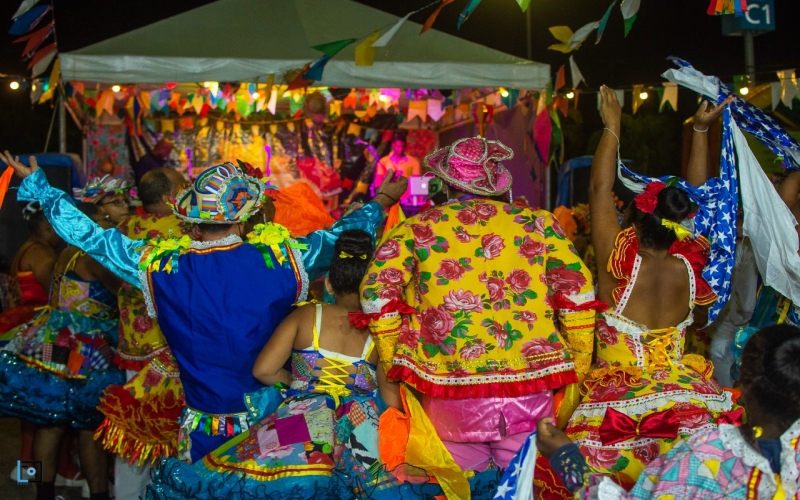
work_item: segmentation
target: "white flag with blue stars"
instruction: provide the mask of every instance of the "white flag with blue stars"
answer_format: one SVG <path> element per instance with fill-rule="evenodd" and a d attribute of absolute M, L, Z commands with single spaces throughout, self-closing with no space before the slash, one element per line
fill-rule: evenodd
<path fill-rule="evenodd" d="M 528 438 L 509 464 L 500 481 L 494 500 L 533 500 L 533 484 L 535 464 L 537 455 L 536 438 L 536 434 L 535 430 Z"/>

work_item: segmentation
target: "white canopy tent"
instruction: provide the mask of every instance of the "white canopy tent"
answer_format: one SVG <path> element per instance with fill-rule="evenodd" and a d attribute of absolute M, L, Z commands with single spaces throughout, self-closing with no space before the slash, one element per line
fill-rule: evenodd
<path fill-rule="evenodd" d="M 349 38 L 362 38 L 379 29 L 384 33 L 400 19 L 396 16 L 349 0 L 220 0 L 78 50 L 60 54 L 62 76 L 67 80 L 121 84 L 144 83 L 265 80 L 273 73 L 278 83 L 285 72 L 300 68 L 322 56 L 312 46 Z M 550 80 L 549 65 L 524 60 L 432 29 L 420 36 L 421 25 L 406 21 L 387 47 L 379 48 L 373 66 L 356 66 L 354 62 L 355 47 L 361 40 L 347 47 L 327 63 L 320 86 L 371 88 L 443 88 L 504 87 L 526 89 L 544 88 Z"/>

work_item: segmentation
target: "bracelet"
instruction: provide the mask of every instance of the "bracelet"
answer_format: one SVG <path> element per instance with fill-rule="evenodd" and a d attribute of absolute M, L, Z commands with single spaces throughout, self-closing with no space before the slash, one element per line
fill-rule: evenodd
<path fill-rule="evenodd" d="M 620 140 L 617 134 L 612 130 L 610 128 L 604 127 L 605 128 L 603 129 L 608 131 L 617 139 L 618 145 L 620 144 Z"/>
<path fill-rule="evenodd" d="M 694 131 L 700 133 L 704 133 L 708 132 L 709 128 L 704 129 L 706 130 L 701 130 L 697 128 L 693 124 L 693 127 L 692 127 Z"/>
<path fill-rule="evenodd" d="M 383 192 L 378 192 L 376 196 L 378 195 L 382 195 L 390 199 L 393 203 L 394 204 L 398 203 L 399 200 L 394 198 Z"/>

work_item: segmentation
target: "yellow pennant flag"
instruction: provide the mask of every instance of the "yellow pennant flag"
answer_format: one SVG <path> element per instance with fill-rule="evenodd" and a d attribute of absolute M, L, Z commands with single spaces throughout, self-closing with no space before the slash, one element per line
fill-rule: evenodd
<path fill-rule="evenodd" d="M 39 104 L 43 103 L 49 100 L 53 97 L 55 90 L 58 86 L 60 79 L 60 61 L 57 57 L 54 64 L 50 75 L 49 84 L 48 90 L 41 95 L 38 101 Z"/>
<path fill-rule="evenodd" d="M 377 49 L 371 45 L 377 41 L 380 34 L 379 29 L 369 36 L 355 48 L 355 62 L 356 66 L 372 66 L 374 62 Z"/>

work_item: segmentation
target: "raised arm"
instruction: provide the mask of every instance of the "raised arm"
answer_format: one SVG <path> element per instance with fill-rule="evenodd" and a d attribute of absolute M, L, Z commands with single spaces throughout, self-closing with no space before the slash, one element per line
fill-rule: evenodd
<path fill-rule="evenodd" d="M 731 95 L 719 105 L 715 107 L 709 105 L 708 101 L 703 101 L 700 106 L 694 117 L 692 142 L 686 177 L 687 182 L 693 186 L 698 187 L 707 181 L 710 177 L 708 166 L 708 155 L 709 151 L 708 138 L 708 131 L 710 127 L 720 116 L 725 107 L 733 101 L 734 96 Z"/>
<path fill-rule="evenodd" d="M 404 176 L 392 182 L 393 171 L 390 171 L 381 185 L 374 199 L 363 207 L 338 221 L 329 229 L 316 231 L 303 238 L 297 238 L 300 242 L 308 244 L 309 248 L 302 253 L 303 264 L 310 280 L 314 280 L 326 274 L 330 266 L 334 253 L 335 242 L 343 231 L 354 229 L 362 230 L 375 237 L 383 222 L 383 213 L 384 209 L 396 203 L 407 188 L 408 180 Z"/>
<path fill-rule="evenodd" d="M 132 240 L 124 236 L 116 229 L 104 230 L 76 208 L 67 194 L 50 186 L 43 172 L 38 167 L 35 157 L 30 157 L 30 167 L 23 165 L 6 150 L 5 154 L 0 153 L 0 158 L 13 168 L 18 176 L 23 179 L 17 196 L 21 200 L 38 202 L 57 234 L 66 242 L 77 247 L 91 255 L 103 266 L 124 280 L 139 288 L 138 272 L 139 254 L 138 250 L 145 242 Z"/>
<path fill-rule="evenodd" d="M 590 175 L 589 194 L 589 202 L 592 220 L 591 238 L 598 264 L 599 291 L 612 289 L 611 283 L 613 279 L 606 266 L 612 252 L 616 238 L 621 229 L 612 192 L 616 176 L 617 166 L 617 154 L 619 146 L 621 114 L 621 106 L 617 99 L 615 91 L 603 85 L 600 90 L 601 100 L 601 116 L 605 127 L 594 157 Z M 600 296 L 601 301 L 608 298 Z"/>

